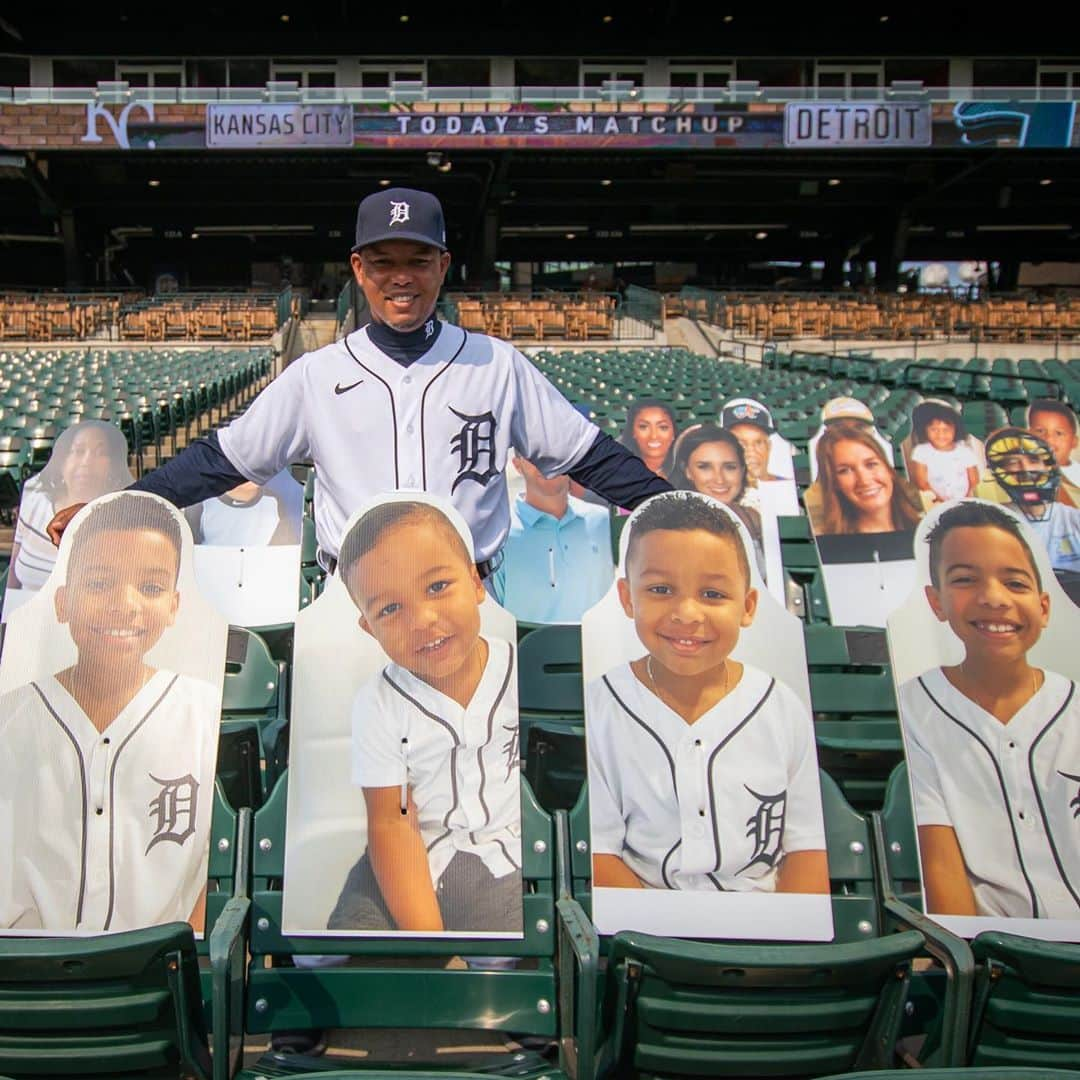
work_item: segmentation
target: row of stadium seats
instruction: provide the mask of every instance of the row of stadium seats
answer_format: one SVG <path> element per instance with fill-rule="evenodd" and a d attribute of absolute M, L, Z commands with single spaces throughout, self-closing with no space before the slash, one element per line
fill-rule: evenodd
<path fill-rule="evenodd" d="M 77 295 L 3 293 L 0 297 L 0 340 L 26 340 L 49 341 L 56 339 L 81 339 L 97 335 L 116 323 L 121 303 L 121 295 Z"/>
<path fill-rule="evenodd" d="M 146 298 L 138 293 L 41 294 L 8 292 L 0 295 L 0 341 L 64 341 L 98 338 L 148 341 L 181 340 L 249 340 L 272 336 L 282 320 L 278 295 L 265 293 L 179 294 Z"/>
<path fill-rule="evenodd" d="M 268 347 L 188 350 L 38 350 L 0 351 L 0 415 L 1 467 L 26 474 L 43 466 L 53 442 L 65 428 L 82 420 L 95 419 L 120 424 L 140 469 L 149 464 L 144 457 L 152 449 L 156 465 L 164 452 L 175 452 L 179 433 L 188 438 L 245 406 L 270 376 L 274 354 Z"/>
<path fill-rule="evenodd" d="M 1080 301 L 1074 299 L 996 298 L 963 302 L 950 296 L 897 294 L 849 295 L 790 293 L 721 293 L 690 287 L 665 298 L 665 311 L 670 315 L 687 315 L 736 334 L 770 340 L 797 338 L 876 338 L 884 340 L 960 336 L 987 341 L 1050 341 L 1080 337 Z"/>
<path fill-rule="evenodd" d="M 485 1071 L 520 1077 L 659 1075 L 819 1076 L 893 1065 L 898 1041 L 926 1065 L 1069 1067 L 1075 1064 L 1074 1011 L 1079 948 L 984 933 L 970 945 L 922 917 L 918 910 L 919 873 L 906 777 L 894 769 L 881 811 L 866 815 L 853 810 L 827 772 L 821 773 L 836 941 L 828 944 L 701 942 L 626 932 L 602 938 L 590 923 L 590 854 L 586 797 L 556 811 L 542 806 L 529 783 L 523 783 L 524 938 L 497 943 L 501 964 L 450 960 L 491 955 L 493 942 L 292 937 L 281 930 L 287 772 L 267 772 L 266 799 L 250 773 L 265 733 L 280 728 L 288 672 L 255 635 L 234 629 L 230 635 L 209 876 L 208 936 L 197 944 L 182 924 L 82 940 L 29 938 L 0 940 L 0 1069 L 9 1075 L 234 1076 L 243 1040 L 299 1028 L 449 1028 L 504 1033 L 518 1041 L 507 1056 L 486 1054 Z M 323 1060 L 270 1053 L 239 1076 L 327 1075 Z M 534 629 L 521 641 L 521 655 L 535 674 L 535 648 L 545 630 Z M 352 958 L 348 965 L 328 967 L 304 959 L 329 954 Z M 523 663 L 523 724 L 531 690 Z M 556 679 L 565 673 L 556 649 L 549 664 Z M 462 1066 L 469 1077 L 479 1062 L 467 1058 Z M 550 721 L 532 717 L 532 732 Z"/>
<path fill-rule="evenodd" d="M 446 302 L 451 318 L 465 329 L 513 340 L 540 340 L 547 339 L 578 340 L 607 339 L 614 336 L 618 298 L 612 294 L 582 293 L 545 293 L 540 297 L 523 297 L 513 294 L 488 293 L 482 294 L 449 294 Z"/>
<path fill-rule="evenodd" d="M 249 340 L 270 337 L 278 327 L 277 296 L 229 296 L 206 298 L 156 298 L 125 305 L 119 312 L 119 337 L 124 340 L 160 341 L 167 340 Z"/>

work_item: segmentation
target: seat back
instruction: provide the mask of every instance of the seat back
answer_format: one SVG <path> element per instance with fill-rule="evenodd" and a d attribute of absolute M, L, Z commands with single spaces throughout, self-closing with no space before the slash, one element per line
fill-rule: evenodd
<path fill-rule="evenodd" d="M 802 1076 L 891 1063 L 895 1038 L 900 1024 L 912 957 L 921 945 L 922 936 L 912 932 L 860 942 L 826 945 L 734 945 L 679 941 L 626 932 L 614 936 L 609 954 L 609 988 L 615 987 L 611 1048 L 616 1070 L 628 1068 L 645 1075 L 676 1075 Z"/>
<path fill-rule="evenodd" d="M 253 856 L 252 963 L 249 973 L 247 1031 L 258 1034 L 274 1029 L 340 1027 L 496 1029 L 551 1037 L 556 1033 L 555 939 L 556 859 L 553 821 L 536 801 L 526 781 L 522 781 L 523 935 L 522 939 L 422 938 L 415 936 L 287 936 L 282 929 L 282 881 L 285 863 L 285 818 L 288 776 L 283 775 L 256 816 Z M 306 955 L 364 956 L 364 966 L 263 966 L 262 956 L 301 958 Z M 513 969 L 477 969 L 447 964 L 451 957 L 493 956 L 530 959 Z M 380 965 L 379 957 L 394 958 Z"/>
<path fill-rule="evenodd" d="M 518 650 L 519 685 L 519 707 L 522 713 L 583 716 L 584 707 L 582 672 L 582 647 L 580 626 L 575 625 L 548 625 L 539 627 L 523 637 Z"/>
<path fill-rule="evenodd" d="M 984 932 L 974 939 L 971 946 L 977 965 L 969 1056 L 972 1066 L 1037 1066 L 1041 1068 L 1073 1068 L 1080 1062 L 1080 1041 L 1077 1036 L 1077 1002 L 1080 997 L 1080 945 L 1036 940 L 1002 932 Z"/>

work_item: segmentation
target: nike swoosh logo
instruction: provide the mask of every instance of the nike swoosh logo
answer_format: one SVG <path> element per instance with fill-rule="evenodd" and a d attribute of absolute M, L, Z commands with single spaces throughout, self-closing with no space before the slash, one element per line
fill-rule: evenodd
<path fill-rule="evenodd" d="M 341 395 L 352 389 L 356 386 L 361 384 L 364 380 L 361 379 L 354 383 L 344 387 L 339 383 L 335 386 L 334 391 L 336 395 Z"/>

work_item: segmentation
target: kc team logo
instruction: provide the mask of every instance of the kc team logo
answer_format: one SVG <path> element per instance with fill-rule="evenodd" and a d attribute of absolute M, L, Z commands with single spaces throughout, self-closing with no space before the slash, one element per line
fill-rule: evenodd
<path fill-rule="evenodd" d="M 496 419 L 491 411 L 476 415 L 463 414 L 450 406 L 450 412 L 464 422 L 460 432 L 450 440 L 450 450 L 458 455 L 458 471 L 451 488 L 451 495 L 465 480 L 472 480 L 485 487 L 500 472 L 495 466 L 495 439 Z"/>
<path fill-rule="evenodd" d="M 408 202 L 404 201 L 391 201 L 390 206 L 390 214 L 389 225 L 402 224 L 410 221 L 410 206 Z"/>
<path fill-rule="evenodd" d="M 149 815 L 154 825 L 154 834 L 146 849 L 146 854 L 159 843 L 169 841 L 182 846 L 195 831 L 199 783 L 189 774 L 170 780 L 159 779 L 151 774 L 150 778 L 161 787 L 160 793 L 149 802 Z"/>

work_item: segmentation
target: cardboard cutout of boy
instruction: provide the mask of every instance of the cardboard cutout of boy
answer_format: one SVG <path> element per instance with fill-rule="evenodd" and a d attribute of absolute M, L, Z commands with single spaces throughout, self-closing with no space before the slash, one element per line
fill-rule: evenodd
<path fill-rule="evenodd" d="M 1006 507 L 977 499 L 950 503 L 928 516 L 916 534 L 920 586 L 889 621 L 888 632 L 908 763 L 927 912 L 961 934 L 970 935 L 992 928 L 1059 940 L 1080 940 L 1080 846 L 1077 842 L 1077 808 L 1080 804 L 1080 703 L 1076 691 L 1077 664 L 1075 646 L 1080 617 L 1063 596 L 1036 541 L 1023 519 Z"/>
<path fill-rule="evenodd" d="M 146 493 L 124 492 L 95 500 L 81 511 L 63 538 L 54 575 L 33 601 L 11 615 L 0 670 L 0 925 L 4 932 L 81 934 L 125 930 L 184 919 L 202 932 L 227 627 L 199 597 L 191 564 L 191 536 L 181 515 L 164 500 Z"/>
<path fill-rule="evenodd" d="M 368 504 L 349 522 L 333 584 L 297 621 L 297 679 L 290 753 L 299 767 L 290 769 L 288 860 L 285 875 L 284 919 L 287 932 L 326 935 L 520 937 L 523 933 L 519 761 L 515 622 L 485 592 L 475 567 L 468 528 L 448 503 L 428 496 L 401 493 Z M 322 655 L 318 674 L 307 669 L 311 645 L 338 624 L 342 614 L 357 626 L 344 668 L 354 674 L 338 679 L 331 700 L 301 697 L 326 664 Z M 318 862 L 317 879 L 330 882 L 332 895 L 313 897 L 308 871 Z M 338 756 L 344 753 L 351 764 L 343 771 Z"/>
<path fill-rule="evenodd" d="M 582 620 L 593 867 L 593 920 L 603 933 L 629 928 L 676 935 L 821 939 L 831 938 L 828 867 L 804 656 L 798 622 L 761 588 L 744 525 L 728 507 L 698 493 L 680 491 L 655 497 L 636 510 L 623 533 L 622 572 L 613 591 Z M 785 894 L 762 904 L 761 894 Z"/>

